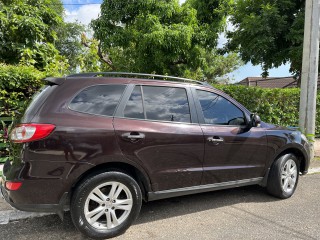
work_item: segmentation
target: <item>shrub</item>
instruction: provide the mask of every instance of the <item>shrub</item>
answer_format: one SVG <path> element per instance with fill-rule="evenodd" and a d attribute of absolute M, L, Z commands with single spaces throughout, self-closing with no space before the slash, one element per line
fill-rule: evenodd
<path fill-rule="evenodd" d="M 270 89 L 255 87 L 249 87 L 237 85 L 214 85 L 214 87 L 218 89 L 223 91 L 241 103 L 252 112 L 256 113 L 260 116 L 263 121 L 274 124 L 285 126 L 299 126 L 299 109 L 300 93 L 300 89 L 296 88 L 278 89 Z M 316 135 L 319 136 L 320 134 L 320 93 L 318 93 L 317 98 L 316 130 Z"/>
<path fill-rule="evenodd" d="M 0 64 L 0 115 L 1 117 L 5 116 L 12 117 L 16 116 L 18 112 L 24 112 L 25 106 L 28 102 L 33 94 L 41 87 L 42 83 L 41 79 L 45 77 L 44 73 L 39 71 L 32 66 L 12 65 Z"/>
<path fill-rule="evenodd" d="M 6 161 L 8 158 L 8 145 L 7 140 L 8 128 L 10 128 L 10 123 L 12 119 L 23 113 L 29 101 L 34 93 L 41 87 L 42 83 L 41 79 L 45 77 L 44 73 L 39 71 L 32 66 L 14 65 L 10 65 L 0 64 L 0 132 L 0 163 Z"/>

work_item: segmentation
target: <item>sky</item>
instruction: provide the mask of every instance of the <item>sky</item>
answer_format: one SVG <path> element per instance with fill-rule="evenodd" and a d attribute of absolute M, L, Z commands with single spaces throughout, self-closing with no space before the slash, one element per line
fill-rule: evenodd
<path fill-rule="evenodd" d="M 84 24 L 89 24 L 91 20 L 97 18 L 100 12 L 100 5 L 102 2 L 102 0 L 62 0 L 63 3 L 66 10 L 66 16 L 65 20 L 69 22 L 79 21 Z M 229 78 L 232 79 L 232 82 L 237 82 L 242 80 L 247 77 L 257 77 L 261 76 L 262 70 L 261 66 L 253 66 L 250 62 L 235 71 L 229 74 Z M 282 77 L 291 76 L 289 69 L 290 65 L 286 64 L 274 69 L 269 69 L 269 77 Z M 224 34 L 220 34 L 218 47 L 221 47 L 226 41 Z M 180 0 L 180 3 L 182 3 L 186 0 Z M 232 26 L 228 26 L 228 28 L 232 28 Z"/>

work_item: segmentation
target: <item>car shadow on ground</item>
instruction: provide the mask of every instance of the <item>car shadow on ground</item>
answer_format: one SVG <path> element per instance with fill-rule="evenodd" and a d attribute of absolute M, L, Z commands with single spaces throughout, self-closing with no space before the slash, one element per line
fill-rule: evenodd
<path fill-rule="evenodd" d="M 257 186 L 248 186 L 246 187 L 236 188 L 227 190 L 223 190 L 192 195 L 167 199 L 144 203 L 139 216 L 134 225 L 144 224 L 145 223 L 194 213 L 208 210 L 217 209 L 222 207 L 234 205 L 239 203 L 262 202 L 271 202 L 279 200 L 271 196 L 267 195 L 264 188 Z M 71 219 L 70 213 L 66 212 L 64 215 L 64 220 L 62 223 L 57 215 L 51 215 L 43 217 L 24 220 L 22 221 L 12 222 L 6 225 L 0 225 L 0 239 L 28 239 L 25 237 L 29 236 L 34 239 L 88 239 L 79 233 L 74 226 Z"/>
<path fill-rule="evenodd" d="M 272 202 L 280 200 L 267 194 L 265 188 L 255 185 L 254 186 L 250 186 L 210 192 L 179 197 L 166 199 L 144 203 L 139 216 L 135 223 L 136 224 L 142 224 L 147 222 L 160 220 L 193 213 L 198 212 L 215 209 L 240 203 L 261 202 Z"/>

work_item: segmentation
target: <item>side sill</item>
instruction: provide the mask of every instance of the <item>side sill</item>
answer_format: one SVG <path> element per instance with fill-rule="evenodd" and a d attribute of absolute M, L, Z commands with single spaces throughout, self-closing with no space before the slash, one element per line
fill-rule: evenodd
<path fill-rule="evenodd" d="M 190 187 L 167 190 L 166 190 L 154 192 L 148 192 L 148 201 L 152 201 L 162 199 L 181 196 L 206 192 L 231 188 L 239 187 L 243 186 L 259 184 L 263 181 L 263 177 L 258 177 L 260 178 L 247 179 L 234 181 L 219 183 L 204 185 L 194 186 Z"/>

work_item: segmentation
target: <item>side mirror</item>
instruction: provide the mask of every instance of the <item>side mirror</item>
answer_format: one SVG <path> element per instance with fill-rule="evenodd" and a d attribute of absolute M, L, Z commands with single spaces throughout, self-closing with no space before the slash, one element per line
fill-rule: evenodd
<path fill-rule="evenodd" d="M 250 121 L 249 125 L 252 127 L 258 127 L 260 125 L 261 121 L 260 117 L 256 114 L 254 114 L 254 113 L 250 115 Z"/>

